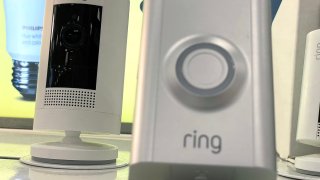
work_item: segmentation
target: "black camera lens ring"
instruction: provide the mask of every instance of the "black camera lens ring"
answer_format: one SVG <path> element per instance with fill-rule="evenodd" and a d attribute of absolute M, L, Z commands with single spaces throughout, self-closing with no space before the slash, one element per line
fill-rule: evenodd
<path fill-rule="evenodd" d="M 66 47 L 68 49 L 78 49 L 85 44 L 86 36 L 85 32 L 85 28 L 78 24 L 74 23 L 70 23 L 63 27 L 62 28 L 60 34 L 61 41 L 62 45 Z"/>

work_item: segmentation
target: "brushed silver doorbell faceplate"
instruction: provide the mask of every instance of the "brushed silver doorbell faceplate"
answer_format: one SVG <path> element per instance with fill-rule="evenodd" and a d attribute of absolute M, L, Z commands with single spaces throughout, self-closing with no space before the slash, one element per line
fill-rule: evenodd
<path fill-rule="evenodd" d="M 241 180 L 256 179 L 267 180 L 276 179 L 275 162 L 274 125 L 271 50 L 271 9 L 269 0 L 144 0 L 144 21 L 141 50 L 136 108 L 133 135 L 132 155 L 130 173 L 130 180 L 142 180 L 147 179 L 160 180 L 174 180 L 178 179 L 193 180 L 201 178 L 206 179 Z"/>

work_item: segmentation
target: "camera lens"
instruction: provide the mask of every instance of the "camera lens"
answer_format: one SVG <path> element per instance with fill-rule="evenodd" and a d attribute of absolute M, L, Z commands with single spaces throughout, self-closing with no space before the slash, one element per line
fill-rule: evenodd
<path fill-rule="evenodd" d="M 74 24 L 70 24 L 61 29 L 61 41 L 63 45 L 67 48 L 73 49 L 77 49 L 81 47 L 84 43 L 85 39 L 85 34 L 83 29 L 80 25 Z"/>

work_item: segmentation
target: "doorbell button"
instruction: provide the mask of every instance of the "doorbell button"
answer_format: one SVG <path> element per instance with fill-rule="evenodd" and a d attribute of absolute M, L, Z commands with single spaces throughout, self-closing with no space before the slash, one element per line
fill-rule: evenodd
<path fill-rule="evenodd" d="M 232 81 L 235 73 L 234 67 L 234 63 L 231 56 L 227 51 L 220 47 L 214 44 L 210 43 L 199 43 L 191 46 L 185 49 L 181 54 L 178 59 L 176 66 L 176 74 L 179 81 L 182 85 L 190 91 L 197 94 L 201 95 L 210 96 L 214 96 L 227 88 Z"/>
<path fill-rule="evenodd" d="M 169 50 L 165 57 L 166 61 L 163 67 L 163 76 L 168 88 L 176 99 L 185 105 L 197 110 L 212 110 L 218 108 L 222 108 L 234 101 L 242 91 L 243 88 L 246 84 L 246 80 L 249 74 L 246 60 L 237 46 L 226 39 L 219 37 L 208 35 L 194 35 L 182 39 L 174 44 Z"/>
<path fill-rule="evenodd" d="M 183 67 L 182 68 L 183 74 L 187 81 L 192 85 L 201 89 L 210 89 L 216 87 L 222 83 L 225 79 L 227 77 L 228 69 L 227 63 L 225 61 L 219 54 L 216 54 L 212 52 L 208 52 L 204 51 L 205 52 L 195 52 L 194 54 L 190 54 L 184 61 Z"/>

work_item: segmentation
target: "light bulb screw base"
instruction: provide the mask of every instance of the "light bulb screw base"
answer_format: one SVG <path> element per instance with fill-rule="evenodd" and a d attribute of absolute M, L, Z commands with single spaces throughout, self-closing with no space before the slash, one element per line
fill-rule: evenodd
<path fill-rule="evenodd" d="M 36 94 L 37 81 L 38 71 L 38 62 L 29 62 L 17 60 L 13 60 L 13 68 L 12 78 L 13 76 L 12 83 L 13 85 L 19 92 L 23 97 L 23 99 L 28 100 L 35 100 Z"/>

